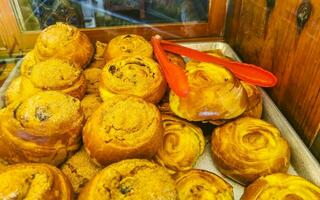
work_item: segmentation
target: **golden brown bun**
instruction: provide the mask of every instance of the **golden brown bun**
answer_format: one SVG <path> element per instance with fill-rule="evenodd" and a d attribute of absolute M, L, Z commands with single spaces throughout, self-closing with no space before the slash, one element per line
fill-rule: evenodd
<path fill-rule="evenodd" d="M 320 188 L 303 178 L 302 177 L 285 174 L 279 173 L 275 173 L 277 174 L 272 174 L 267 176 L 261 177 L 251 184 L 245 189 L 244 193 L 241 198 L 241 200 L 269 200 L 273 199 L 286 200 L 320 200 Z"/>
<path fill-rule="evenodd" d="M 151 58 L 152 58 L 153 54 L 153 48 L 151 44 L 142 37 L 138 35 L 132 34 L 124 34 L 126 35 L 121 35 L 114 38 L 110 41 L 106 49 L 105 56 L 107 59 L 111 59 L 122 56 L 130 56 L 134 55 L 145 56 Z"/>
<path fill-rule="evenodd" d="M 102 100 L 99 95 L 95 94 L 87 94 L 81 101 L 81 107 L 82 109 L 86 120 L 95 112 L 102 103 Z"/>
<path fill-rule="evenodd" d="M 42 61 L 46 60 L 50 58 L 57 58 L 70 61 L 76 65 L 83 68 L 89 63 L 93 55 L 94 49 L 90 41 L 86 35 L 78 30 L 76 27 L 62 23 L 58 23 L 48 27 L 42 31 L 37 39 L 34 49 L 35 57 L 37 61 Z"/>
<path fill-rule="evenodd" d="M 188 62 L 186 68 L 190 90 L 188 96 L 181 98 L 171 91 L 169 100 L 171 109 L 176 115 L 189 121 L 210 121 L 230 119 L 234 118 L 242 114 L 245 110 L 247 106 L 247 95 L 239 80 L 229 71 L 223 67 L 214 64 L 201 62 Z"/>
<path fill-rule="evenodd" d="M 87 93 L 93 94 L 91 93 L 98 94 L 99 94 L 99 88 L 100 78 L 102 71 L 102 69 L 96 68 L 89 68 L 85 70 L 84 71 L 84 75 L 87 81 Z"/>
<path fill-rule="evenodd" d="M 124 160 L 114 164 L 110 165 L 104 169 L 88 183 L 79 196 L 79 200 L 97 200 L 101 199 L 110 200 L 116 200 L 120 199 L 125 200 L 176 200 L 177 198 L 176 190 L 172 179 L 165 169 L 147 160 L 133 159 L 129 160 Z"/>
<path fill-rule="evenodd" d="M 176 179 L 176 185 L 178 196 L 180 200 L 215 200 L 213 199 L 222 200 L 233 200 L 233 191 L 232 186 L 222 179 L 222 178 L 215 174 L 207 171 L 197 169 L 193 169 L 185 173 L 180 174 Z"/>
<path fill-rule="evenodd" d="M 244 117 L 231 122 L 229 122 L 222 126 L 215 129 L 212 136 L 212 154 L 215 164 L 221 172 L 223 174 L 231 178 L 240 183 L 245 185 L 252 182 L 261 176 L 277 172 L 286 172 L 289 166 L 290 158 L 290 150 L 287 141 L 282 138 L 278 129 L 272 125 L 262 120 L 248 117 Z"/>
<path fill-rule="evenodd" d="M 85 148 L 81 148 L 81 150 L 79 151 L 67 160 L 61 167 L 62 172 L 63 172 L 70 181 L 72 186 L 75 193 L 79 193 L 82 189 L 89 181 L 92 178 L 101 170 L 101 168 L 92 162 L 91 159 L 84 149 Z"/>
<path fill-rule="evenodd" d="M 79 100 L 68 95 L 54 91 L 48 91 L 46 92 L 40 92 L 33 96 L 23 101 L 22 103 L 18 102 L 11 104 L 0 112 L 0 157 L 10 163 L 29 162 L 42 162 L 57 165 L 61 164 L 67 157 L 70 154 L 78 149 L 80 145 L 81 131 L 84 119 Z"/>
<path fill-rule="evenodd" d="M 248 105 L 246 111 L 240 116 L 242 117 L 246 117 L 261 118 L 262 112 L 262 97 L 261 93 L 257 87 L 251 84 L 241 81 L 242 86 L 243 86 L 246 91 L 248 98 Z"/>
<path fill-rule="evenodd" d="M 190 170 L 194 165 L 198 159 L 203 153 L 205 144 L 205 140 L 201 129 L 185 121 L 175 117 L 168 115 L 162 115 L 162 119 L 164 130 L 164 140 L 162 146 L 158 150 L 155 159 L 158 163 L 167 168 L 171 170 L 178 171 L 183 171 Z"/>
<path fill-rule="evenodd" d="M 158 65 L 153 59 L 145 57 L 139 56 L 132 56 L 130 57 L 120 57 L 112 60 L 107 63 L 102 72 L 101 76 L 100 89 L 99 87 L 101 99 L 106 100 L 111 98 L 117 94 L 124 94 L 137 96 L 142 98 L 151 103 L 156 103 L 160 101 L 164 94 L 166 89 L 166 84 Z"/>
<path fill-rule="evenodd" d="M 72 189 L 69 182 L 60 170 L 53 166 L 46 164 L 35 164 L 27 163 L 25 164 L 19 164 L 13 165 L 6 167 L 4 171 L 0 171 L 0 199 L 14 199 L 21 200 L 19 199 L 30 200 L 40 200 L 44 199 L 49 200 L 73 200 L 73 194 Z"/>
<path fill-rule="evenodd" d="M 162 143 L 163 135 L 163 130 L 160 113 L 153 104 L 145 102 L 143 99 L 131 96 L 116 96 L 104 102 L 89 118 L 83 130 L 83 139 L 85 147 L 90 156 L 98 163 L 104 166 L 114 162 L 129 158 L 150 158 L 155 155 L 156 152 Z"/>

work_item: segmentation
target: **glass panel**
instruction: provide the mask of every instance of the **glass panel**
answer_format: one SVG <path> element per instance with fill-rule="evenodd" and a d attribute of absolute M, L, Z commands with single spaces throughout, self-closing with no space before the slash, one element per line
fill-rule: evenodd
<path fill-rule="evenodd" d="M 82 28 L 91 28 L 112 26 L 127 25 L 169 23 L 194 22 L 208 22 L 208 12 L 209 0 L 13 0 L 14 10 L 22 30 L 27 31 L 42 29 L 49 25 L 53 24 L 58 21 L 66 22 Z"/>

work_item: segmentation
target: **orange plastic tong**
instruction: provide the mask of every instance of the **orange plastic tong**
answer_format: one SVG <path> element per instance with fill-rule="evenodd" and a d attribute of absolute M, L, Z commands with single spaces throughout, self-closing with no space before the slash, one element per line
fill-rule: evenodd
<path fill-rule="evenodd" d="M 172 42 L 161 40 L 159 36 L 152 38 L 152 43 L 154 47 L 154 51 L 157 58 L 161 66 L 164 71 L 169 71 L 169 73 L 165 73 L 166 78 L 168 82 L 169 86 L 177 95 L 182 96 L 186 96 L 189 90 L 185 90 L 188 85 L 186 76 L 181 68 L 177 66 L 173 67 L 171 63 L 166 59 L 162 59 L 162 63 L 158 57 L 166 57 L 164 50 L 185 56 L 199 61 L 213 63 L 224 66 L 232 72 L 236 76 L 240 79 L 255 85 L 263 87 L 274 87 L 277 83 L 277 77 L 270 72 L 265 70 L 260 67 L 250 64 L 241 63 L 233 61 L 227 60 L 212 56 L 202 52 L 176 44 Z M 180 86 L 181 84 L 184 87 L 184 91 Z M 175 73 L 180 74 L 176 77 Z M 182 90 L 185 93 L 181 93 Z M 178 73 L 176 71 L 180 70 Z"/>

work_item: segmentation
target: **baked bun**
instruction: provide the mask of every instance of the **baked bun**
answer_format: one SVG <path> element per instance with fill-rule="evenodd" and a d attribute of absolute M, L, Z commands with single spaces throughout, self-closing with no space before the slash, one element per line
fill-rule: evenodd
<path fill-rule="evenodd" d="M 182 98 L 178 96 L 172 91 L 170 93 L 170 108 L 176 115 L 189 121 L 208 121 L 213 122 L 216 120 L 222 120 L 231 119 L 239 116 L 246 110 L 247 104 L 247 95 L 239 80 L 229 71 L 224 67 L 209 63 L 199 62 L 188 62 L 186 68 L 190 90 L 187 96 Z"/>
<path fill-rule="evenodd" d="M 79 151 L 67 160 L 61 167 L 62 172 L 63 172 L 70 181 L 72 186 L 75 193 L 80 193 L 80 192 L 90 179 L 94 177 L 102 168 L 98 166 L 91 161 L 91 159 L 84 149 L 85 148 L 81 148 L 81 150 Z"/>
<path fill-rule="evenodd" d="M 99 42 L 101 41 L 96 41 L 95 46 L 95 53 L 93 57 L 92 61 L 88 67 L 89 68 L 103 68 L 106 62 L 106 58 L 104 56 L 106 50 L 107 44 L 105 43 Z"/>
<path fill-rule="evenodd" d="M 194 165 L 198 159 L 202 154 L 204 150 L 205 144 L 205 140 L 201 129 L 185 121 L 175 117 L 168 115 L 162 115 L 162 119 L 164 130 L 164 140 L 162 146 L 158 150 L 155 159 L 158 163 L 167 168 L 171 170 L 177 171 L 181 171 L 190 170 Z"/>
<path fill-rule="evenodd" d="M 241 83 L 245 90 L 247 94 L 248 98 L 248 104 L 247 108 L 243 114 L 242 113 L 241 117 L 246 117 L 261 118 L 262 112 L 262 96 L 260 91 L 256 86 L 246 82 L 242 81 L 241 82 Z"/>
<path fill-rule="evenodd" d="M 133 56 L 129 57 L 120 57 L 112 60 L 107 63 L 103 70 L 101 76 L 100 91 L 100 95 L 104 101 L 111 98 L 117 94 L 124 94 L 137 96 L 142 98 L 151 103 L 156 103 L 160 101 L 165 92 L 166 88 L 166 84 L 158 65 L 153 59 L 141 56 Z"/>
<path fill-rule="evenodd" d="M 86 120 L 93 114 L 102 103 L 102 100 L 99 95 L 95 94 L 87 94 L 81 101 L 81 107 L 82 109 Z"/>
<path fill-rule="evenodd" d="M 102 71 L 102 69 L 96 68 L 89 68 L 85 70 L 84 71 L 84 75 L 87 81 L 87 93 L 90 93 L 99 94 L 99 88 L 100 78 Z"/>
<path fill-rule="evenodd" d="M 23 101 L 22 103 L 18 102 L 11 104 L 0 112 L 0 157 L 10 163 L 29 162 L 40 162 L 58 165 L 62 163 L 67 157 L 71 153 L 78 149 L 80 145 L 81 131 L 84 119 L 80 106 L 80 101 L 68 95 L 54 91 L 48 91 L 44 92 L 40 92 L 33 96 Z"/>
<path fill-rule="evenodd" d="M 178 194 L 178 199 L 185 200 L 190 200 L 194 199 L 201 200 L 208 200 L 212 199 L 223 200 L 233 200 L 233 191 L 232 186 L 222 179 L 222 178 L 215 174 L 207 171 L 197 169 L 193 169 L 185 173 L 180 174 L 176 179 L 176 187 Z"/>
<path fill-rule="evenodd" d="M 62 23 L 58 23 L 48 27 L 42 31 L 36 41 L 34 49 L 35 57 L 37 61 L 42 61 L 46 60 L 50 58 L 56 58 L 70 61 L 76 65 L 82 68 L 86 66 L 90 61 L 93 55 L 94 49 L 90 41 L 87 36 L 83 33 L 79 31 L 76 27 L 66 24 Z"/>
<path fill-rule="evenodd" d="M 89 118 L 83 130 L 83 139 L 85 147 L 90 156 L 98 163 L 105 166 L 111 163 L 130 158 L 152 158 L 162 143 L 163 135 L 163 130 L 160 113 L 156 107 L 152 104 L 144 101 L 143 99 L 131 96 L 116 96 L 104 102 Z"/>
<path fill-rule="evenodd" d="M 38 200 L 42 199 L 53 200 L 73 200 L 73 193 L 70 184 L 67 179 L 60 170 L 53 166 L 46 164 L 35 164 L 27 163 L 25 164 L 20 164 L 12 165 L 7 167 L 2 171 L 0 171 L 0 199 L 13 199 Z"/>
<path fill-rule="evenodd" d="M 136 55 L 145 56 L 151 58 L 152 58 L 153 54 L 153 48 L 151 44 L 142 37 L 138 35 L 132 34 L 124 34 L 126 35 L 121 35 L 114 38 L 110 41 L 106 49 L 105 56 L 108 59 L 112 59 L 121 56 L 129 56 Z"/>
<path fill-rule="evenodd" d="M 320 200 L 320 188 L 303 178 L 302 177 L 285 174 L 279 173 L 275 173 L 277 174 L 272 174 L 267 176 L 261 177 L 247 187 L 242 195 L 241 200 L 269 200 L 273 199 L 286 200 Z"/>
<path fill-rule="evenodd" d="M 174 182 L 165 169 L 147 160 L 132 159 L 130 160 L 124 160 L 114 164 L 110 165 L 104 169 L 87 184 L 80 194 L 79 200 L 96 200 L 100 199 L 113 200 L 123 199 L 134 200 L 156 200 L 154 199 L 163 200 L 176 200 L 177 198 Z"/>
<path fill-rule="evenodd" d="M 215 165 L 216 165 L 221 173 L 231 178 L 240 183 L 245 185 L 252 182 L 261 176 L 277 172 L 286 172 L 289 166 L 290 158 L 290 150 L 287 141 L 282 138 L 278 129 L 272 125 L 262 120 L 253 118 L 246 117 L 244 118 L 240 118 L 215 129 L 212 136 L 212 154 Z"/>

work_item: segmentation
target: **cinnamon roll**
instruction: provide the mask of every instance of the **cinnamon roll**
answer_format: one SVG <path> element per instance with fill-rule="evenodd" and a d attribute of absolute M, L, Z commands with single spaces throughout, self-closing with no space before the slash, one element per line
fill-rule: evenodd
<path fill-rule="evenodd" d="M 138 35 L 132 34 L 124 34 L 126 35 L 121 35 L 114 38 L 110 41 L 106 49 L 105 56 L 108 59 L 112 59 L 121 56 L 127 56 L 138 55 L 147 57 L 152 58 L 153 54 L 153 49 L 151 44 L 142 37 Z"/>
<path fill-rule="evenodd" d="M 85 147 L 90 156 L 98 163 L 104 166 L 114 162 L 129 158 L 152 158 L 162 143 L 163 135 L 163 130 L 160 113 L 154 105 L 143 100 L 143 99 L 131 96 L 120 95 L 112 98 L 104 102 L 89 118 L 83 130 L 83 139 Z"/>
<path fill-rule="evenodd" d="M 170 108 L 176 115 L 189 121 L 208 121 L 213 122 L 217 120 L 225 120 L 237 117 L 245 111 L 247 106 L 247 95 L 239 80 L 229 71 L 223 67 L 214 64 L 201 62 L 188 62 L 186 68 L 190 90 L 188 96 L 182 98 L 178 96 L 172 91 L 170 93 Z"/>
<path fill-rule="evenodd" d="M 92 94 L 90 93 L 99 94 L 99 90 L 100 76 L 102 72 L 102 70 L 98 68 L 89 68 L 85 70 L 84 71 L 84 75 L 87 81 L 87 93 Z"/>
<path fill-rule="evenodd" d="M 87 94 L 81 101 L 81 107 L 82 109 L 86 120 L 95 112 L 102 103 L 102 100 L 99 95 L 95 94 Z"/>
<path fill-rule="evenodd" d="M 81 131 L 84 119 L 80 106 L 80 101 L 68 95 L 54 91 L 38 92 L 36 95 L 32 96 L 21 102 L 12 103 L 0 112 L 0 158 L 2 158 L 10 163 L 29 162 L 41 162 L 56 165 L 60 164 L 73 152 L 79 148 L 81 137 Z"/>
<path fill-rule="evenodd" d="M 232 186 L 222 179 L 222 178 L 215 174 L 207 171 L 197 169 L 193 169 L 185 173 L 180 174 L 176 179 L 176 186 L 178 194 L 179 199 L 184 200 L 191 200 L 195 199 L 200 200 L 207 200 L 211 199 L 220 200 L 234 200 Z"/>
<path fill-rule="evenodd" d="M 127 199 L 133 200 L 137 199 L 152 200 L 156 199 L 167 200 L 177 200 L 177 195 L 174 182 L 165 169 L 147 160 L 132 159 L 130 160 L 124 160 L 114 164 L 110 165 L 104 169 L 87 184 L 80 194 L 79 200 L 89 200 L 106 199 L 110 200 Z"/>
<path fill-rule="evenodd" d="M 108 62 L 104 68 L 101 75 L 100 94 L 103 100 L 106 100 L 112 97 L 116 94 L 124 94 L 137 96 L 142 98 L 149 102 L 156 103 L 160 101 L 165 92 L 166 88 L 166 84 L 158 65 L 155 61 L 150 58 L 145 57 L 141 56 L 132 56 L 130 57 L 122 57 L 114 59 Z"/>
<path fill-rule="evenodd" d="M 221 173 L 231 178 L 240 183 L 245 185 L 252 182 L 261 176 L 277 172 L 286 172 L 289 166 L 290 158 L 290 150 L 287 141 L 281 137 L 279 130 L 271 124 L 259 119 L 244 117 L 228 123 L 215 129 L 212 136 L 212 154 L 215 165 L 216 165 Z"/>
<path fill-rule="evenodd" d="M 241 198 L 241 200 L 268 200 L 272 199 L 283 200 L 320 200 L 320 188 L 303 178 L 298 176 L 290 175 L 281 173 L 277 173 L 266 176 L 261 177 L 251 184 L 245 189 L 244 193 Z"/>
<path fill-rule="evenodd" d="M 98 166 L 91 161 L 91 159 L 84 149 L 85 148 L 81 148 L 81 150 L 79 151 L 67 160 L 61 167 L 62 172 L 63 172 L 70 181 L 72 186 L 75 193 L 79 193 L 82 189 L 89 181 L 91 179 L 100 171 L 101 171 L 101 167 Z"/>
<path fill-rule="evenodd" d="M 248 98 L 248 104 L 247 108 L 243 114 L 242 113 L 241 117 L 246 117 L 261 118 L 262 112 L 262 97 L 261 93 L 258 88 L 254 85 L 241 81 L 242 86 L 243 86 L 246 91 Z"/>
<path fill-rule="evenodd" d="M 73 200 L 73 193 L 70 184 L 67 179 L 60 170 L 53 166 L 46 164 L 35 164 L 27 163 L 25 164 L 20 164 L 12 165 L 7 167 L 2 171 L 0 171 L 0 199 L 13 199 L 38 200 L 42 199 L 55 200 Z"/>
<path fill-rule="evenodd" d="M 93 55 L 94 49 L 90 41 L 86 35 L 78 30 L 76 27 L 66 24 L 62 23 L 58 23 L 48 27 L 41 32 L 35 44 L 34 50 L 34 54 L 37 61 L 42 61 L 46 60 L 50 58 L 56 58 L 70 61 L 79 67 L 84 68 L 90 61 Z"/>
<path fill-rule="evenodd" d="M 164 128 L 164 140 L 162 146 L 158 150 L 155 159 L 158 163 L 167 168 L 171 170 L 178 171 L 183 171 L 191 169 L 202 154 L 204 150 L 205 140 L 201 129 L 185 121 L 172 116 L 166 115 L 162 115 L 162 120 Z"/>

